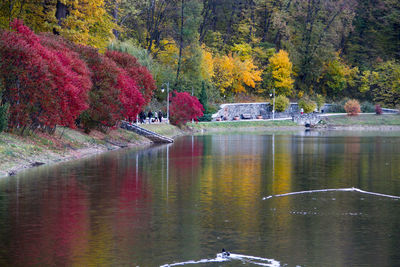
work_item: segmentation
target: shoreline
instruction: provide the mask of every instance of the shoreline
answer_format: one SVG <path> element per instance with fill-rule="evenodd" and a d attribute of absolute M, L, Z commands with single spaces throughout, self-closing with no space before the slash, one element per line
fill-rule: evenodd
<path fill-rule="evenodd" d="M 85 134 L 80 130 L 75 130 L 64 127 L 58 127 L 54 135 L 49 135 L 45 133 L 39 133 L 27 137 L 23 137 L 8 133 L 0 133 L 0 178 L 16 175 L 22 171 L 37 167 L 43 165 L 51 165 L 76 160 L 87 158 L 112 151 L 129 148 L 134 148 L 143 149 L 154 144 L 150 140 L 133 132 L 122 129 L 117 129 L 113 130 L 108 133 L 102 133 L 98 131 L 93 131 L 89 134 Z M 160 134 L 174 139 L 179 136 L 190 133 L 192 129 L 182 130 L 177 127 L 167 124 L 148 124 L 141 127 L 154 131 Z"/>
<path fill-rule="evenodd" d="M 123 145 L 125 146 L 119 146 L 111 144 L 101 145 L 102 144 L 97 144 L 86 147 L 75 149 L 69 148 L 64 151 L 58 151 L 56 152 L 48 150 L 43 151 L 43 153 L 38 154 L 30 158 L 23 157 L 17 158 L 13 161 L 9 162 L 10 166 L 9 168 L 1 169 L 0 172 L 0 179 L 3 177 L 13 176 L 19 174 L 20 172 L 44 165 L 52 165 L 71 161 L 76 160 L 88 158 L 108 152 L 126 148 L 139 148 L 149 146 L 152 144 L 149 140 L 143 140 L 145 139 L 134 142 L 130 142 Z"/>
<path fill-rule="evenodd" d="M 37 167 L 43 165 L 51 165 L 85 158 L 124 148 L 133 148 L 144 149 L 154 143 L 146 138 L 122 129 L 114 130 L 107 134 L 94 131 L 91 135 L 87 135 L 79 131 L 60 127 L 57 133 L 50 137 L 45 135 L 22 137 L 6 133 L 0 134 L 0 174 L 0 178 L 15 175 L 22 171 Z M 234 127 L 226 123 L 222 124 L 214 123 L 203 123 L 189 124 L 184 130 L 174 126 L 165 124 L 144 125 L 143 127 L 174 139 L 179 136 L 185 135 L 214 133 L 257 132 L 265 131 L 272 132 L 292 132 L 306 130 L 304 126 L 296 125 L 290 122 L 276 122 L 269 124 L 261 121 L 261 123 L 244 121 L 243 123 L 236 122 Z M 310 129 L 317 131 L 377 131 L 400 132 L 400 125 L 387 125 L 335 124 L 331 120 L 329 123 L 320 125 Z M 44 144 L 38 144 L 38 140 Z M 59 140 L 61 144 L 53 144 L 58 142 Z"/>

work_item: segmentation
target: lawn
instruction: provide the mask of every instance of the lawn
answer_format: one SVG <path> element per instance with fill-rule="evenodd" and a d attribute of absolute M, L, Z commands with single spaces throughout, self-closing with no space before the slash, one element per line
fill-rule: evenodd
<path fill-rule="evenodd" d="M 361 114 L 357 116 L 349 116 L 345 115 L 337 116 L 325 117 L 324 120 L 327 125 L 337 126 L 360 125 L 374 126 L 389 125 L 400 125 L 400 115 L 398 114 L 383 115 L 367 114 Z"/>

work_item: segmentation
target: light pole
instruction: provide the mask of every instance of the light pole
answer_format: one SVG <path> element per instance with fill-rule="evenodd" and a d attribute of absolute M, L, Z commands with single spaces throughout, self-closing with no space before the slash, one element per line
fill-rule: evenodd
<path fill-rule="evenodd" d="M 273 97 L 273 105 L 272 116 L 272 120 L 274 120 L 275 106 L 275 88 L 273 89 L 273 93 L 274 94 L 270 93 L 270 97 L 274 96 Z"/>
<path fill-rule="evenodd" d="M 165 83 L 164 83 L 160 86 L 162 86 L 161 91 L 164 92 L 165 90 L 163 86 L 166 85 L 167 89 L 167 121 L 169 124 L 169 82 Z"/>

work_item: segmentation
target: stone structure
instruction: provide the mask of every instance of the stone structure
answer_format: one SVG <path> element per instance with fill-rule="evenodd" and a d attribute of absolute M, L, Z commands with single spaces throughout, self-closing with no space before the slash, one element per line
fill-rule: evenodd
<path fill-rule="evenodd" d="M 143 128 L 138 126 L 138 125 L 130 123 L 126 121 L 122 121 L 120 125 L 121 128 L 134 132 L 147 138 L 153 142 L 154 143 L 173 143 L 173 139 L 166 137 L 149 130 Z"/>
<path fill-rule="evenodd" d="M 222 104 L 218 112 L 212 115 L 213 121 L 218 119 L 227 120 L 234 120 L 235 117 L 242 119 L 245 117 L 247 119 L 257 119 L 260 115 L 264 119 L 272 119 L 272 105 L 269 103 L 237 103 L 233 104 Z M 275 118 L 286 118 L 291 117 L 295 114 L 299 113 L 299 109 L 297 103 L 291 103 L 288 109 L 284 112 L 275 112 Z"/>
<path fill-rule="evenodd" d="M 315 125 L 316 124 L 321 121 L 321 116 L 318 115 L 318 113 L 311 113 L 307 114 L 297 114 L 292 117 L 292 121 L 300 125 L 309 126 Z"/>

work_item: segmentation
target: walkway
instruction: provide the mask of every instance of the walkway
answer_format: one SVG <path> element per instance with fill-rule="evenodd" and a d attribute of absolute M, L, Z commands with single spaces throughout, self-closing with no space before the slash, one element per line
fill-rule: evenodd
<path fill-rule="evenodd" d="M 122 121 L 120 127 L 127 130 L 134 132 L 147 138 L 151 140 L 152 142 L 157 143 L 173 143 L 173 139 L 166 137 L 149 130 L 143 128 L 138 126 L 138 125 L 130 123 L 126 121 Z"/>

